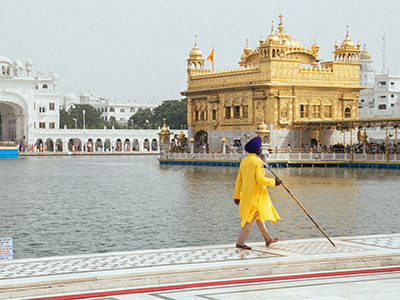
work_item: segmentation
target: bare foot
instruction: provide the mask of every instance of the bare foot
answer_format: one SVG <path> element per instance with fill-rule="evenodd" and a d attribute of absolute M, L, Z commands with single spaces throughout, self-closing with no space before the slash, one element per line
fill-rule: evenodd
<path fill-rule="evenodd" d="M 269 247 L 270 245 L 279 241 L 279 238 L 276 238 L 272 239 L 270 240 L 272 241 L 266 242 L 266 246 Z"/>

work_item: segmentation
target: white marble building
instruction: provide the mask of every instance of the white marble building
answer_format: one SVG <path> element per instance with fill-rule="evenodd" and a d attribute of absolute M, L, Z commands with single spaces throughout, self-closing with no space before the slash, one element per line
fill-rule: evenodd
<path fill-rule="evenodd" d="M 364 50 L 361 54 L 360 79 L 360 85 L 368 87 L 372 89 L 366 89 L 361 91 L 359 97 L 359 117 L 385 117 L 397 115 L 400 115 L 400 76 L 388 74 L 390 72 L 384 70 L 381 74 L 376 74 L 371 66 L 372 61 L 371 56 L 366 50 L 364 45 Z"/>
<path fill-rule="evenodd" d="M 77 129 L 59 128 L 59 111 L 60 105 L 66 107 L 77 102 L 76 96 L 71 93 L 65 95 L 61 104 L 57 83 L 58 76 L 52 73 L 46 74 L 41 71 L 34 74 L 32 70 L 33 64 L 30 59 L 23 65 L 18 61 L 13 62 L 9 59 L 0 55 L 0 112 L 2 120 L 2 129 L 0 140 L 13 141 L 27 149 L 37 151 L 81 151 L 89 149 L 93 151 L 159 151 L 159 130 L 126 130 L 103 129 Z M 100 109 L 106 107 L 104 102 L 89 103 Z M 122 118 L 122 111 L 121 114 L 115 114 L 116 117 Z M 107 117 L 112 116 L 111 112 L 107 111 Z M 126 115 L 130 116 L 134 113 L 130 112 Z M 83 100 L 87 101 L 83 93 Z M 121 108 L 117 105 L 113 107 Z"/>
<path fill-rule="evenodd" d="M 97 97 L 89 91 L 85 93 L 81 91 L 78 101 L 77 96 L 70 92 L 65 95 L 63 99 L 63 107 L 67 109 L 75 104 L 89 104 L 95 108 L 100 112 L 102 112 L 101 118 L 106 121 L 109 121 L 113 116 L 120 125 L 132 125 L 128 123 L 129 118 L 139 110 L 149 108 L 152 110 L 158 106 L 154 104 L 137 104 L 135 100 L 132 104 L 130 100 L 126 103 L 118 103 L 116 100 L 112 101 L 105 99 Z"/>
<path fill-rule="evenodd" d="M 59 93 L 57 85 L 58 76 L 49 72 L 48 76 L 39 70 L 34 76 L 32 69 L 33 64 L 31 60 L 27 60 L 24 67 L 19 60 L 13 62 L 4 56 L 0 56 L 0 67 L 1 71 L 0 78 L 0 109 L 2 121 L 2 131 L 1 135 L 3 140 L 13 140 L 18 141 L 33 142 L 35 133 L 38 129 L 49 130 L 54 130 L 59 128 Z"/>

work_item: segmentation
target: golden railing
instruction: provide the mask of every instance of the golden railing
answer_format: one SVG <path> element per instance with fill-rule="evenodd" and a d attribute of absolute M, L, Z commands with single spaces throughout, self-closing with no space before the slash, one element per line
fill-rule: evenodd
<path fill-rule="evenodd" d="M 16 142 L 14 141 L 0 141 L 0 147 L 16 147 Z"/>

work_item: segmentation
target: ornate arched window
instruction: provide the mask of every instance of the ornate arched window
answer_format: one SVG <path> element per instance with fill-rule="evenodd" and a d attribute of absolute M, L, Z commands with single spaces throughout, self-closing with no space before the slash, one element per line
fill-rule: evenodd
<path fill-rule="evenodd" d="M 345 116 L 343 117 L 347 118 L 351 118 L 351 110 L 348 106 L 345 110 Z"/>
<path fill-rule="evenodd" d="M 288 117 L 288 110 L 287 106 L 284 106 L 281 110 L 281 119 L 282 119 L 286 120 Z"/>
<path fill-rule="evenodd" d="M 317 105 L 312 105 L 312 118 L 317 119 L 319 119 L 321 115 L 321 109 L 319 104 L 315 104 Z"/>
<path fill-rule="evenodd" d="M 305 119 L 303 118 L 307 118 L 309 117 L 308 114 L 308 104 L 300 104 L 300 118 Z"/>

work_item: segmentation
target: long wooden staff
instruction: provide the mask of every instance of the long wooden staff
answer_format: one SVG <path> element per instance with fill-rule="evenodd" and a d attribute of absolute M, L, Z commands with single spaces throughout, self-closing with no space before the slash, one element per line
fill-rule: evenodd
<path fill-rule="evenodd" d="M 333 242 L 327 235 L 314 220 L 300 203 L 295 197 L 283 183 L 281 183 L 281 184 L 295 201 L 311 220 L 316 226 L 323 234 L 329 241 L 335 248 L 336 246 Z M 262 154 L 259 154 L 259 156 L 263 162 L 266 168 L 273 174 L 276 179 L 280 179 L 278 177 L 272 170 L 266 161 L 266 157 Z"/>

